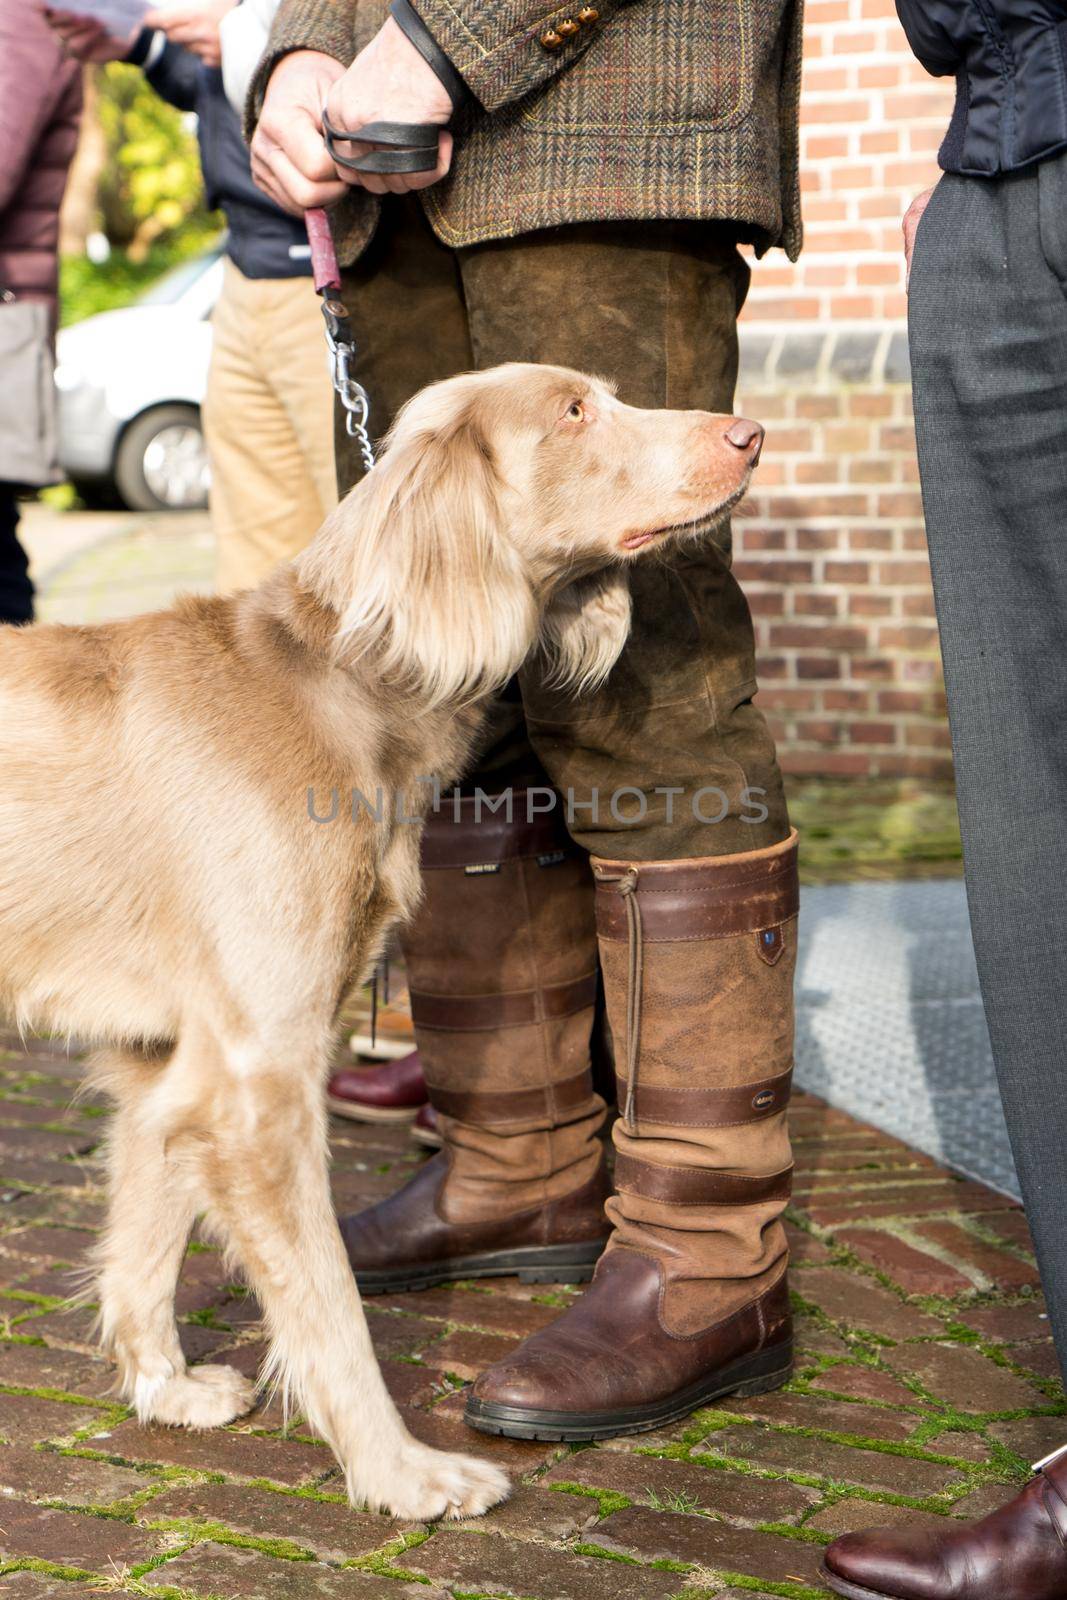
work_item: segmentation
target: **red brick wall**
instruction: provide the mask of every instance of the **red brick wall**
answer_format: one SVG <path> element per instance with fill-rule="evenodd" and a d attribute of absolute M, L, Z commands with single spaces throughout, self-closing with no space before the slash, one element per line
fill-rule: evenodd
<path fill-rule="evenodd" d="M 742 370 L 737 409 L 767 423 L 769 440 L 747 516 L 735 524 L 736 565 L 756 617 L 764 708 L 771 713 L 787 771 L 831 777 L 947 779 L 951 769 L 910 413 L 900 219 L 912 197 L 936 179 L 935 153 L 951 113 L 952 84 L 929 78 L 911 57 L 891 0 L 807 0 L 801 149 L 807 248 L 795 266 L 775 252 L 756 265 L 742 332 Z"/>

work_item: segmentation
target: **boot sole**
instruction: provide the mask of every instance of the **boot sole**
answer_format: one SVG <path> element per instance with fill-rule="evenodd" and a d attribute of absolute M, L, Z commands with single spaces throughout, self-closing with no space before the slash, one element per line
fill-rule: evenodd
<path fill-rule="evenodd" d="M 470 1398 L 466 1408 L 464 1421 L 475 1430 L 489 1434 L 526 1440 L 582 1443 L 653 1430 L 683 1419 L 719 1398 L 733 1394 L 747 1398 L 777 1389 L 789 1380 L 793 1370 L 793 1346 L 791 1340 L 734 1362 L 664 1400 L 611 1412 L 557 1412 L 505 1406 Z"/>
<path fill-rule="evenodd" d="M 820 1576 L 823 1582 L 835 1593 L 842 1596 L 847 1600 L 900 1600 L 900 1596 L 894 1596 L 885 1591 L 876 1591 L 853 1584 L 832 1572 L 824 1562 L 820 1567 Z"/>
<path fill-rule="evenodd" d="M 355 1274 L 358 1288 L 365 1298 L 392 1293 L 418 1291 L 469 1279 L 516 1277 L 524 1284 L 554 1283 L 577 1284 L 589 1282 L 607 1242 L 606 1237 L 602 1240 L 555 1246 L 534 1247 L 453 1258 L 434 1263 Z"/>
<path fill-rule="evenodd" d="M 328 1110 L 333 1114 L 351 1121 L 379 1124 L 405 1125 L 414 1121 L 421 1110 L 420 1106 L 394 1108 L 380 1108 L 347 1101 L 328 1094 L 327 1099 Z"/>

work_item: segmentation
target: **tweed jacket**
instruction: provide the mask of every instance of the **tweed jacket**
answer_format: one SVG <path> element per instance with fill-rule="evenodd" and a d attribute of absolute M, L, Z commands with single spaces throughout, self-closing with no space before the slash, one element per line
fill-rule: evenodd
<path fill-rule="evenodd" d="M 420 193 L 433 228 L 445 243 L 455 248 L 573 222 L 631 219 L 702 219 L 731 224 L 761 252 L 780 244 L 794 260 L 801 245 L 797 134 L 803 0 L 570 0 L 414 0 L 420 15 L 475 97 L 458 115 L 453 169 L 444 181 Z M 249 125 L 254 125 L 269 74 L 282 54 L 304 47 L 329 53 L 347 65 L 384 22 L 389 0 L 283 0 L 249 97 Z M 373 235 L 378 202 L 359 189 L 334 209 L 334 231 L 342 264 L 351 264 Z"/>

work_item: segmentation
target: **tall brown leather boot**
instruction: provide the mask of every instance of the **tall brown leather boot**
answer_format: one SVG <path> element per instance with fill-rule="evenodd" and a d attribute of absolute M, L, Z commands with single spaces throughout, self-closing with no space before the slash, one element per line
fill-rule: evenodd
<path fill-rule="evenodd" d="M 466 1420 L 483 1431 L 528 1438 L 581 1441 L 658 1428 L 728 1393 L 754 1394 L 780 1386 L 792 1371 L 792 1335 L 786 1274 L 787 1248 L 781 1217 L 789 1197 L 792 1168 L 786 1120 L 793 1052 L 793 986 L 798 898 L 795 834 L 778 846 L 731 857 L 635 864 L 594 859 L 600 953 L 620 1077 L 620 1119 L 615 1128 L 616 1192 L 607 1209 L 616 1230 L 591 1287 L 563 1316 L 477 1380 Z"/>
<path fill-rule="evenodd" d="M 456 1279 L 517 1275 L 526 1282 L 587 1282 L 610 1234 L 603 1207 L 610 1192 L 601 1137 L 605 1103 L 593 1090 L 589 1049 L 598 985 L 593 884 L 588 857 L 571 843 L 557 811 L 528 820 L 526 792 L 514 792 L 511 817 L 477 808 L 475 797 L 445 801 L 426 826 L 423 845 L 424 902 L 403 940 L 418 1049 L 446 1148 L 394 1196 L 365 1212 L 341 1220 L 342 1232 L 360 1288 L 366 1295 L 422 1288 Z"/>

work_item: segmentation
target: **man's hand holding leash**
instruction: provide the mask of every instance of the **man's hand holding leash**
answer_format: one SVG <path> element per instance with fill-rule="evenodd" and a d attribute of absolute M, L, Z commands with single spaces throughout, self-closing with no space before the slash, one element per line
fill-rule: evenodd
<path fill-rule="evenodd" d="M 333 204 L 352 185 L 376 194 L 401 194 L 430 186 L 448 174 L 454 142 L 447 126 L 454 112 L 453 97 L 437 72 L 392 16 L 346 70 L 334 57 L 315 51 L 295 51 L 283 58 L 272 73 L 252 146 L 252 170 L 257 182 L 284 208 L 296 212 Z M 374 142 L 355 142 L 349 135 L 375 123 L 402 126 L 437 125 L 437 161 L 421 170 L 377 172 L 355 166 L 379 148 Z M 352 154 L 346 159 L 334 159 L 324 145 L 324 121 Z"/>

